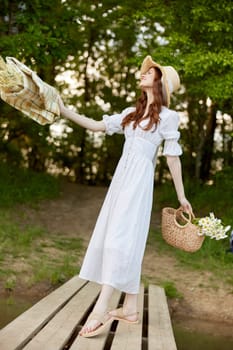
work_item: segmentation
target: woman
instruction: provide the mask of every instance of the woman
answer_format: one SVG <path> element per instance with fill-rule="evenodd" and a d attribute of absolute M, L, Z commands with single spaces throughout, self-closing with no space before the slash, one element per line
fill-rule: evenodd
<path fill-rule="evenodd" d="M 182 178 L 179 156 L 182 152 L 177 140 L 179 139 L 178 124 L 179 120 L 177 113 L 169 109 L 170 94 L 179 87 L 179 76 L 173 67 L 163 67 L 154 62 L 151 57 L 147 56 L 142 63 L 140 85 L 142 93 L 136 104 L 136 108 L 127 108 L 122 113 L 110 116 L 104 116 L 102 121 L 97 121 L 79 115 L 64 107 L 60 100 L 60 111 L 63 116 L 92 131 L 103 131 L 110 135 L 114 133 L 124 133 L 126 139 L 123 151 L 98 218 L 92 237 L 89 244 L 79 276 L 84 279 L 94 281 L 102 285 L 101 292 L 93 310 L 80 332 L 80 336 L 91 337 L 101 333 L 109 322 L 115 319 L 130 323 L 138 323 L 137 302 L 137 295 L 139 291 L 141 268 L 149 226 L 152 206 L 154 175 L 154 167 L 158 149 L 162 141 L 165 140 L 163 152 L 167 159 L 168 166 L 172 176 L 179 201 L 184 211 L 192 211 L 192 207 L 185 197 Z M 114 288 L 126 293 L 123 308 L 107 312 L 108 304 Z"/>

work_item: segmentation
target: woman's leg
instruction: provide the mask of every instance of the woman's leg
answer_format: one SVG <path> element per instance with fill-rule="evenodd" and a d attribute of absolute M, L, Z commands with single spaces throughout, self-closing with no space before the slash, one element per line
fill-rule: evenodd
<path fill-rule="evenodd" d="M 123 305 L 123 309 L 122 311 L 125 319 L 129 321 L 137 321 L 138 319 L 137 304 L 138 300 L 138 295 L 136 294 L 129 294 L 127 293 L 125 297 Z M 113 310 L 108 313 L 112 316 L 117 316 L 117 311 L 115 310 Z"/>
<path fill-rule="evenodd" d="M 99 296 L 92 312 L 101 315 L 106 313 L 110 299 L 113 293 L 114 289 L 112 286 L 107 285 L 103 285 L 101 289 L 101 292 Z M 80 335 L 91 332 L 98 328 L 101 324 L 98 320 L 92 319 L 86 322 L 86 323 L 82 328 L 80 332 Z"/>
<path fill-rule="evenodd" d="M 126 294 L 125 299 L 123 305 L 123 309 L 127 312 L 125 313 L 131 314 L 137 312 L 137 307 L 138 295 L 136 294 Z"/>

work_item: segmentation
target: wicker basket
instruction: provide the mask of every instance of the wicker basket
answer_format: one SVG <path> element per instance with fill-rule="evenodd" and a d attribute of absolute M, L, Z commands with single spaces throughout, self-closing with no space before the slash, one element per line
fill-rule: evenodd
<path fill-rule="evenodd" d="M 168 208 L 163 208 L 162 213 L 162 235 L 165 241 L 169 244 L 184 251 L 189 252 L 194 252 L 201 248 L 203 242 L 205 237 L 199 235 L 199 231 L 198 227 L 191 222 L 193 216 L 189 213 L 188 219 L 183 213 L 183 211 L 181 208 L 175 209 L 167 207 Z"/>

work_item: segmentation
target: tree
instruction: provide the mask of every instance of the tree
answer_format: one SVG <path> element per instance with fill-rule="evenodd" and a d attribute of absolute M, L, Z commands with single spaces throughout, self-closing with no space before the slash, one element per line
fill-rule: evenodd
<path fill-rule="evenodd" d="M 51 84 L 54 84 L 54 79 L 57 73 L 57 66 L 65 64 L 68 55 L 71 49 L 77 48 L 77 41 L 70 34 L 76 26 L 75 17 L 69 2 L 63 3 L 58 0 L 47 1 L 27 0 L 19 2 L 5 0 L 1 6 L 0 15 L 0 51 L 2 56 L 14 56 L 28 65 L 39 74 L 42 79 Z M 23 118 L 21 114 L 15 110 L 1 103 L 0 133 L 2 142 L 0 146 L 3 159 L 9 159 L 19 165 L 26 165 L 37 170 L 45 171 L 46 165 L 46 160 L 51 152 L 51 145 L 48 141 L 50 137 L 50 132 L 49 127 L 40 127 L 27 118 Z"/>
<path fill-rule="evenodd" d="M 187 103 L 187 109 L 190 122 L 187 134 L 186 144 L 189 149 L 189 156 L 195 155 L 195 171 L 196 177 L 205 181 L 209 178 L 211 169 L 211 163 L 213 159 L 214 147 L 214 136 L 217 125 L 217 115 L 218 111 L 231 114 L 232 110 L 228 107 L 232 105 L 233 75 L 232 65 L 233 63 L 233 55 L 232 51 L 233 43 L 232 32 L 233 28 L 232 21 L 232 17 L 233 5 L 227 1 L 217 2 L 198 0 L 200 1 L 181 1 L 165 1 L 167 9 L 170 14 L 170 25 L 166 24 L 166 31 L 165 36 L 169 43 L 166 48 L 177 64 L 185 89 L 183 103 Z M 193 128 L 196 128 L 196 132 L 191 135 Z"/>
<path fill-rule="evenodd" d="M 208 179 L 214 169 L 214 161 L 223 160 L 223 164 L 232 164 L 232 157 L 228 154 L 232 147 L 232 122 L 225 118 L 221 125 L 217 116 L 225 113 L 231 116 L 232 96 L 232 15 L 233 5 L 225 0 L 219 4 L 208 0 L 188 1 L 175 0 L 157 1 L 145 0 L 142 7 L 142 1 L 116 0 L 91 1 L 53 0 L 49 2 L 36 0 L 19 2 L 4 0 L 0 15 L 0 46 L 2 56 L 16 56 L 37 71 L 42 78 L 51 84 L 55 83 L 66 101 L 80 112 L 98 120 L 106 113 L 116 113 L 135 102 L 137 87 L 135 76 L 144 55 L 151 54 L 155 60 L 162 64 L 175 66 L 181 75 L 182 88 L 172 101 L 172 106 L 187 116 L 188 124 L 183 126 L 182 133 L 185 169 L 186 173 L 204 181 Z M 1 103 L 0 132 L 2 141 L 0 145 L 3 159 L 13 159 L 17 163 L 43 170 L 52 164 L 65 174 L 71 174 L 75 181 L 91 183 L 105 182 L 109 180 L 121 152 L 122 138 L 117 136 L 96 139 L 93 134 L 70 123 L 64 129 L 62 137 L 52 138 L 50 126 L 42 128 Z M 217 149 L 214 138 L 217 128 L 222 138 L 223 147 Z M 157 174 L 161 181 L 165 175 L 163 161 L 157 169 Z M 65 81 L 68 75 L 72 78 L 72 87 Z"/>

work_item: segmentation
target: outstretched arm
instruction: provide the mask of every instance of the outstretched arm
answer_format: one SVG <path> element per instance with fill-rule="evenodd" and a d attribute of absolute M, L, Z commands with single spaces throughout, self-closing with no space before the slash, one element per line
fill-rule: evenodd
<path fill-rule="evenodd" d="M 192 207 L 191 205 L 186 198 L 185 195 L 182 177 L 182 171 L 180 159 L 178 156 L 166 156 L 167 160 L 167 162 L 174 184 L 178 199 L 184 211 L 193 213 L 192 212 Z"/>
<path fill-rule="evenodd" d="M 106 130 L 105 125 L 103 121 L 97 121 L 93 119 L 80 115 L 64 106 L 63 102 L 60 97 L 59 100 L 60 114 L 64 117 L 70 120 L 87 129 L 93 131 L 104 131 Z"/>

